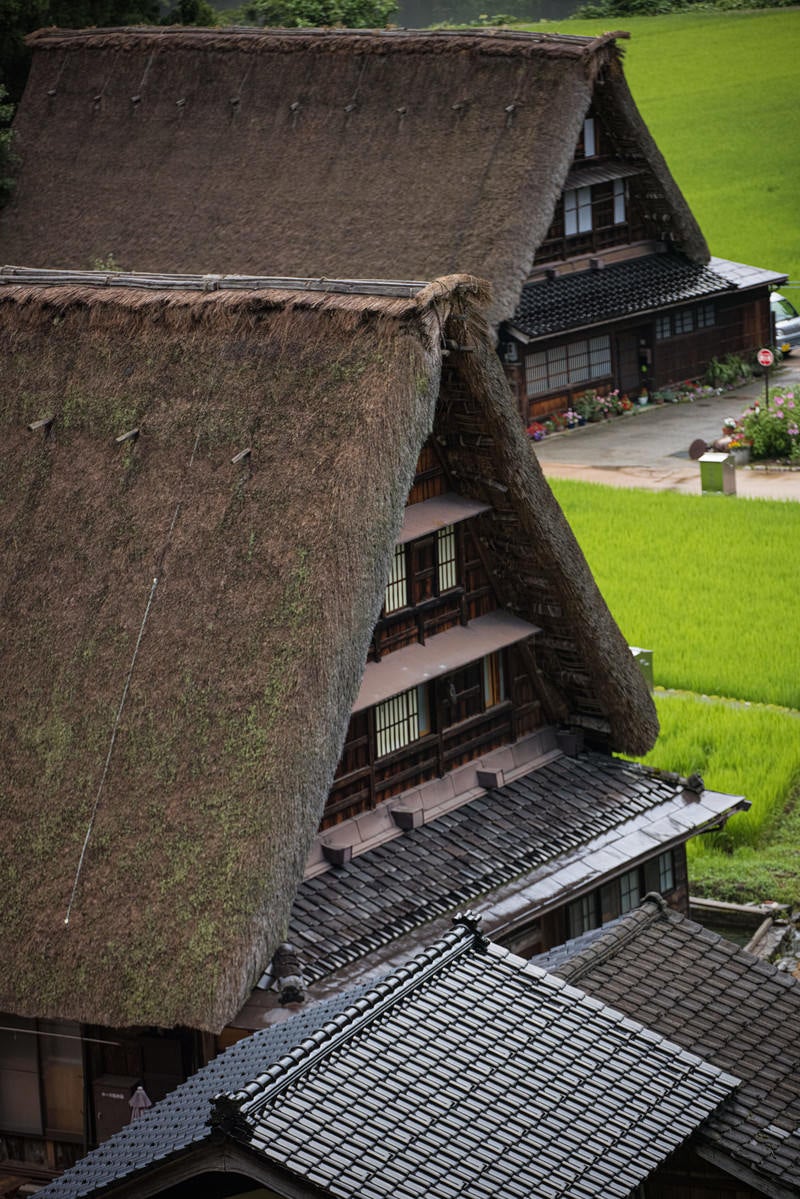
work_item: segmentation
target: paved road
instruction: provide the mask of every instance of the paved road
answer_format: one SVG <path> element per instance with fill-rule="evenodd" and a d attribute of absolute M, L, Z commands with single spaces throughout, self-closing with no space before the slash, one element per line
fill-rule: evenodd
<path fill-rule="evenodd" d="M 757 398 L 764 399 L 764 380 L 755 380 L 735 391 L 685 404 L 648 407 L 633 414 L 558 435 L 551 435 L 536 445 L 535 451 L 546 476 L 573 478 L 619 486 L 701 493 L 699 464 L 689 458 L 689 446 L 699 438 L 710 444 L 721 435 L 724 418 L 736 417 Z M 749 498 L 786 499 L 800 501 L 800 471 L 751 468 L 736 469 L 737 495 Z M 771 372 L 770 385 L 785 384 L 800 387 L 800 360 L 788 359 L 778 371 Z"/>

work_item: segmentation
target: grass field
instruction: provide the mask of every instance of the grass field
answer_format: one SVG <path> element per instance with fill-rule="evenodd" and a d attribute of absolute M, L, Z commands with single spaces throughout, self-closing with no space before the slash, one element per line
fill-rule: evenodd
<path fill-rule="evenodd" d="M 775 899 L 800 906 L 800 648 L 797 643 L 797 547 L 800 543 L 800 505 L 626 490 L 554 479 L 550 483 L 577 536 L 600 587 L 628 642 L 653 649 L 657 689 L 656 700 L 662 729 L 657 744 L 644 761 L 659 768 L 701 774 L 709 788 L 748 796 L 752 812 L 732 819 L 723 833 L 693 843 L 690 862 L 693 890 L 725 899 Z"/>
<path fill-rule="evenodd" d="M 786 273 L 799 286 L 789 294 L 800 309 L 800 157 L 797 152 L 797 63 L 800 58 L 800 9 L 777 9 L 748 12 L 675 14 L 661 17 L 620 18 L 614 22 L 574 21 L 528 25 L 523 27 L 594 35 L 616 27 L 632 34 L 625 46 L 625 72 L 636 102 L 701 226 L 713 254 Z"/>
<path fill-rule="evenodd" d="M 655 682 L 662 686 L 800 709 L 800 652 L 794 635 L 800 630 L 797 615 L 798 566 L 796 553 L 800 543 L 800 504 L 745 500 L 732 503 L 727 497 L 686 496 L 675 493 L 638 491 L 553 479 L 549 482 L 569 519 L 600 588 L 628 642 L 654 649 Z"/>

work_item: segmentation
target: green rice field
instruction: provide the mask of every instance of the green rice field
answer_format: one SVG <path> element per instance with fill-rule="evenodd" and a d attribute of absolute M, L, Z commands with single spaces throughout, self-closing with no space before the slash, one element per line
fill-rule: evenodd
<path fill-rule="evenodd" d="M 601 590 L 628 642 L 654 649 L 655 682 L 661 686 L 800 709 L 800 657 L 798 609 L 800 526 L 800 505 L 773 501 L 742 500 L 731 503 L 729 498 L 622 489 L 555 479 L 549 481 L 573 528 Z"/>
<path fill-rule="evenodd" d="M 748 796 L 752 811 L 732 819 L 724 831 L 692 844 L 691 865 L 693 890 L 725 899 L 773 899 L 800 905 L 800 683 L 797 606 L 800 505 L 620 489 L 555 479 L 550 483 L 573 528 L 611 610 L 629 642 L 652 650 L 661 735 L 645 762 L 659 768 L 702 775 L 708 788 Z"/>
<path fill-rule="evenodd" d="M 714 255 L 787 273 L 798 289 L 788 293 L 800 309 L 800 156 L 797 152 L 797 64 L 800 59 L 800 9 L 770 9 L 746 12 L 716 13 L 679 13 L 656 17 L 617 18 L 614 22 L 574 21 L 523 26 L 583 34 L 599 34 L 612 27 L 631 32 L 630 41 L 625 43 L 625 72 L 636 102 L 672 172 L 694 212 Z"/>

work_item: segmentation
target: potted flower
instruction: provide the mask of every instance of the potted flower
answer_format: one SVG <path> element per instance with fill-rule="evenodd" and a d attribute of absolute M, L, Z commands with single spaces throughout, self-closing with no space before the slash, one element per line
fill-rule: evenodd
<path fill-rule="evenodd" d="M 745 432 L 744 417 L 736 418 L 726 418 L 723 423 L 723 436 L 720 440 L 720 444 L 732 454 L 735 466 L 743 466 L 749 463 L 751 454 L 752 438 Z"/>
<path fill-rule="evenodd" d="M 546 433 L 545 425 L 534 421 L 527 429 L 528 436 L 533 440 L 538 442 L 543 439 Z"/>

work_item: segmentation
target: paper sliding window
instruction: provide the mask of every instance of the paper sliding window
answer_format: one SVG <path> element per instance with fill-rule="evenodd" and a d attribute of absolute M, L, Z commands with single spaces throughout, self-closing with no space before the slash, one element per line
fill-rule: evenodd
<path fill-rule="evenodd" d="M 384 612 L 388 614 L 406 607 L 408 602 L 407 591 L 407 575 L 405 545 L 396 545 L 390 575 L 386 589 L 384 601 Z"/>
<path fill-rule="evenodd" d="M 439 530 L 437 534 L 437 552 L 438 590 L 440 594 L 455 587 L 458 581 L 457 574 L 456 534 L 454 525 L 448 525 Z"/>
<path fill-rule="evenodd" d="M 376 750 L 379 758 L 399 750 L 428 733 L 430 729 L 427 689 L 425 685 L 421 685 L 393 697 L 378 705 L 375 710 Z"/>

